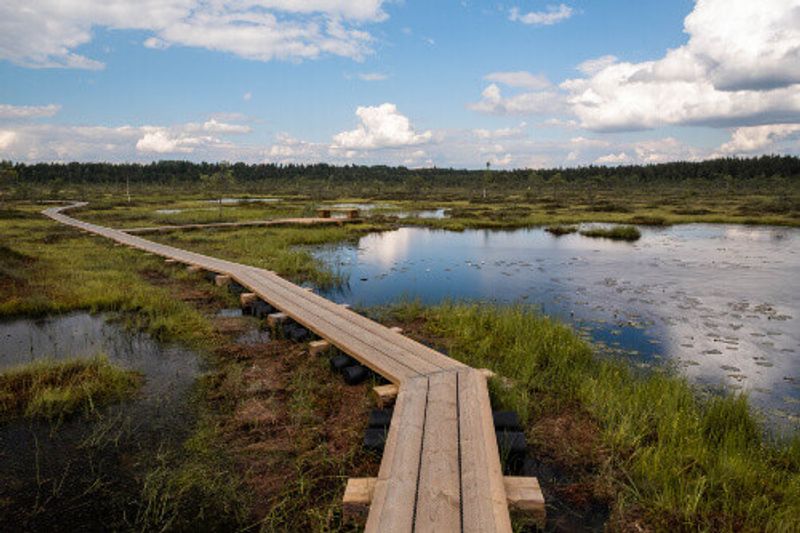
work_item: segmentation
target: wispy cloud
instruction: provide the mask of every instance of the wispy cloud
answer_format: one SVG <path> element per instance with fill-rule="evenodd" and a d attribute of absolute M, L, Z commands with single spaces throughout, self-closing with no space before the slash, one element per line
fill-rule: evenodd
<path fill-rule="evenodd" d="M 371 73 L 361 73 L 357 74 L 358 78 L 363 81 L 382 81 L 387 80 L 389 76 L 384 73 L 374 72 Z"/>
<path fill-rule="evenodd" d="M 45 117 L 52 117 L 61 109 L 61 105 L 52 104 L 41 106 L 18 106 L 6 104 L 0 104 L 0 119 L 23 119 Z"/>
<path fill-rule="evenodd" d="M 575 12 L 573 8 L 563 3 L 558 5 L 548 5 L 544 11 L 534 11 L 526 13 L 521 13 L 519 8 L 515 7 L 510 10 L 509 20 L 513 21 L 517 21 L 528 25 L 543 26 L 553 25 L 568 19 L 573 16 Z"/>

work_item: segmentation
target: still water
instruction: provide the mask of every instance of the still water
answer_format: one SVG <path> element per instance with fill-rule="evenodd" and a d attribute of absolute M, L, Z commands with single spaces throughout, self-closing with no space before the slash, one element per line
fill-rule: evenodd
<path fill-rule="evenodd" d="M 43 319 L 23 319 L 0 322 L 0 371 L 39 359 L 62 359 L 106 354 L 112 363 L 142 374 L 142 384 L 133 398 L 101 409 L 98 417 L 75 416 L 53 421 L 20 419 L 0 421 L 0 524 L 15 524 L 15 530 L 79 530 L 90 531 L 128 529 L 138 510 L 134 505 L 142 477 L 148 469 L 156 466 L 155 454 L 176 451 L 194 423 L 195 412 L 188 400 L 192 386 L 201 370 L 198 355 L 179 346 L 160 344 L 144 333 L 131 332 L 97 315 L 77 312 Z"/>
<path fill-rule="evenodd" d="M 780 426 L 800 427 L 800 230 L 788 228 L 693 224 L 654 229 L 642 228 L 643 237 L 634 244 L 572 235 L 555 237 L 540 229 L 505 231 L 476 230 L 451 232 L 412 227 L 363 237 L 358 244 L 317 249 L 315 255 L 349 278 L 348 287 L 328 294 L 334 300 L 363 306 L 379 305 L 410 297 L 431 304 L 448 299 L 530 304 L 573 325 L 584 335 L 595 342 L 602 352 L 626 358 L 643 367 L 664 362 L 675 364 L 696 383 L 749 392 L 753 404 Z"/>

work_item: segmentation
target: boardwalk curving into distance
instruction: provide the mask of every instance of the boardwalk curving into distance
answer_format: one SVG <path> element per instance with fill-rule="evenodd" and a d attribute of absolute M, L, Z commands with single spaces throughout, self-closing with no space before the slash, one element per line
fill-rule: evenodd
<path fill-rule="evenodd" d="M 177 230 L 188 230 L 218 228 L 230 228 L 254 226 L 289 226 L 294 225 L 299 226 L 322 225 L 340 225 L 344 223 L 359 222 L 358 218 L 324 218 L 316 217 L 314 218 L 292 218 L 261 220 L 256 220 L 237 222 L 223 222 L 169 225 L 123 229 L 125 233 L 133 234 L 162 233 Z"/>
<path fill-rule="evenodd" d="M 295 285 L 270 271 L 219 259 L 153 242 L 124 231 L 112 229 L 71 218 L 61 211 L 87 204 L 77 204 L 46 209 L 42 213 L 59 222 L 171 260 L 228 276 L 279 310 L 399 387 L 399 391 L 377 480 L 371 480 L 371 499 L 366 527 L 369 532 L 423 531 L 510 532 L 511 526 L 506 488 L 499 457 L 486 381 L 484 374 L 333 302 Z"/>

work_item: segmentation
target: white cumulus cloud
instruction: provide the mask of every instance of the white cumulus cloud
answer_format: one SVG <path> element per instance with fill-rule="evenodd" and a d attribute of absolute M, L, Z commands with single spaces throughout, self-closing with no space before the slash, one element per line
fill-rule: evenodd
<path fill-rule="evenodd" d="M 378 106 L 361 106 L 357 108 L 356 113 L 360 120 L 360 124 L 353 130 L 340 132 L 333 137 L 332 150 L 365 150 L 411 146 L 427 143 L 432 140 L 433 134 L 430 130 L 419 133 L 414 130 L 408 118 L 400 113 L 395 105 L 390 103 L 385 103 Z"/>
<path fill-rule="evenodd" d="M 362 24 L 384 21 L 387 16 L 382 7 L 385 0 L 239 0 L 232 2 L 212 0 L 34 0 L 27 0 L 24 5 L 14 1 L 0 2 L 0 58 L 28 67 L 41 68 L 51 67 L 97 69 L 105 67 L 102 62 L 76 52 L 79 47 L 91 42 L 96 29 L 145 31 L 149 34 L 144 40 L 144 47 L 162 49 L 175 45 L 198 47 L 230 53 L 249 59 L 267 61 L 273 59 L 299 60 L 331 55 L 360 59 L 370 52 L 371 35 L 360 28 Z"/>
<path fill-rule="evenodd" d="M 621 153 L 615 154 L 611 153 L 604 156 L 598 157 L 594 162 L 601 165 L 618 165 L 630 162 L 631 158 L 624 152 L 619 152 Z"/>
<path fill-rule="evenodd" d="M 0 150 L 4 151 L 9 149 L 15 141 L 17 137 L 16 132 L 8 130 L 0 130 Z"/>
<path fill-rule="evenodd" d="M 668 125 L 746 126 L 800 121 L 800 4 L 795 0 L 765 0 L 757 3 L 747 0 L 698 0 L 685 22 L 685 31 L 690 36 L 686 44 L 670 51 L 661 59 L 639 63 L 615 61 L 610 56 L 583 63 L 579 68 L 589 77 L 567 80 L 560 86 L 570 93 L 569 103 L 584 127 L 594 130 L 628 130 L 645 129 Z"/>
<path fill-rule="evenodd" d="M 720 153 L 727 155 L 734 155 L 741 154 L 746 155 L 765 150 L 769 148 L 778 142 L 786 140 L 800 139 L 800 124 L 777 124 L 738 128 L 732 133 L 731 140 L 720 147 Z"/>
<path fill-rule="evenodd" d="M 562 97 L 558 92 L 550 90 L 525 92 L 512 95 L 507 97 L 503 95 L 500 87 L 492 82 L 481 94 L 481 98 L 478 102 L 474 102 L 467 105 L 468 109 L 479 112 L 500 115 L 519 115 L 553 113 L 564 107 Z"/>

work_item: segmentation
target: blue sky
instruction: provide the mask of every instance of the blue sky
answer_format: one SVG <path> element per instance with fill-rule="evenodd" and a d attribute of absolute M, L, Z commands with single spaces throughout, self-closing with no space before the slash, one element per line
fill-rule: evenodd
<path fill-rule="evenodd" d="M 676 0 L 668 2 L 620 0 L 511 1 L 257 0 L 32 0 L 2 4 L 0 13 L 0 158 L 21 161 L 148 161 L 162 159 L 403 164 L 409 166 L 482 167 L 487 160 L 500 168 L 642 163 L 732 155 L 800 153 L 800 0 Z"/>

